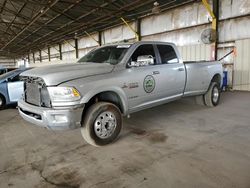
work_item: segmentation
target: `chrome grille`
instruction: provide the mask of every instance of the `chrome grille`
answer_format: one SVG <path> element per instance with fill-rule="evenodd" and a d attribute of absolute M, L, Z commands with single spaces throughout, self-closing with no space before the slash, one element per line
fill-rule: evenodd
<path fill-rule="evenodd" d="M 46 86 L 44 82 L 41 78 L 27 77 L 23 77 L 21 78 L 25 83 L 25 93 L 24 98 L 27 103 L 38 106 L 45 107 L 51 107 L 51 103 L 49 94 Z"/>
<path fill-rule="evenodd" d="M 25 94 L 26 94 L 25 98 L 27 103 L 33 104 L 37 106 L 40 106 L 41 105 L 41 101 L 40 88 L 39 89 L 38 84 L 34 83 L 28 83 L 27 81 L 26 86 L 26 90 Z"/>

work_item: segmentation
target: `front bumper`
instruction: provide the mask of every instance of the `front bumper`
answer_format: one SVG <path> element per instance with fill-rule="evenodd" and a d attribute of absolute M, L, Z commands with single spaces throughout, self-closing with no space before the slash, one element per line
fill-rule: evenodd
<path fill-rule="evenodd" d="M 21 116 L 27 121 L 36 125 L 50 129 L 57 130 L 73 129 L 78 128 L 81 126 L 82 113 L 84 108 L 84 105 L 70 107 L 57 109 L 49 108 L 45 108 L 32 105 L 29 104 L 22 100 L 21 99 L 18 103 L 18 109 Z"/>

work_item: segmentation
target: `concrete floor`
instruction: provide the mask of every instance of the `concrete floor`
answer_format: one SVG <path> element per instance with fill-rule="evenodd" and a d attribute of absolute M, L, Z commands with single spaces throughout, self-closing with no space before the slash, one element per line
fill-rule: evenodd
<path fill-rule="evenodd" d="M 223 93 L 221 104 L 215 108 L 211 108 L 195 105 L 191 99 L 186 99 L 136 113 L 129 119 L 124 119 L 124 129 L 118 141 L 108 146 L 98 148 L 87 145 L 82 138 L 79 130 L 53 132 L 42 128 L 36 127 L 22 120 L 15 109 L 7 109 L 0 112 L 0 187 L 33 188 L 67 187 L 98 188 L 152 187 L 163 188 L 169 187 L 178 188 L 234 187 L 250 188 L 250 92 L 230 92 Z"/>

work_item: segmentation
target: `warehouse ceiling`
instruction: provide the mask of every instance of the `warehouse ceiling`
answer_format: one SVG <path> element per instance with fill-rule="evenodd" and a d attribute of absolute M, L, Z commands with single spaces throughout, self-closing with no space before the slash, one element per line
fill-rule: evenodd
<path fill-rule="evenodd" d="M 13 57 L 19 57 L 28 53 L 66 40 L 85 35 L 85 30 L 89 33 L 100 31 L 115 25 L 122 24 L 121 17 L 125 18 L 128 22 L 144 16 L 152 14 L 155 0 L 0 0 L 0 55 L 3 55 Z M 161 12 L 180 5 L 192 2 L 191 0 L 157 0 Z"/>

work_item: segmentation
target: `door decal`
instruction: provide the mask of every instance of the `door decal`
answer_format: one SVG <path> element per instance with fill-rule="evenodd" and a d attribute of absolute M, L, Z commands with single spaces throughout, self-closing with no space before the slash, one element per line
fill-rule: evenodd
<path fill-rule="evenodd" d="M 155 86 L 155 80 L 153 76 L 149 75 L 147 75 L 144 80 L 143 85 L 144 89 L 146 93 L 150 93 L 154 90 Z"/>

